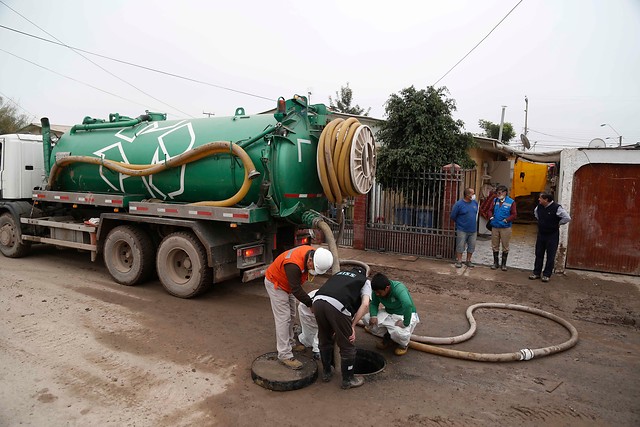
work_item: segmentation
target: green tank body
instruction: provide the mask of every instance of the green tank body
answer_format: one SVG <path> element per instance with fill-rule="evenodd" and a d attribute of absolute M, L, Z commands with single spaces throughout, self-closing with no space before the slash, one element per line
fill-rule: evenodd
<path fill-rule="evenodd" d="M 78 156 L 115 161 L 126 165 L 159 165 L 210 142 L 225 141 L 239 146 L 247 153 L 259 175 L 253 180 L 247 193 L 236 205 L 247 206 L 253 203 L 271 203 L 272 215 L 286 217 L 310 209 L 322 211 L 328 206 L 316 168 L 318 139 L 327 115 L 318 114 L 308 115 L 308 106 L 288 100 L 286 113 L 246 116 L 240 108 L 233 117 L 220 117 L 178 120 L 163 120 L 162 115 L 152 114 L 139 121 L 112 115 L 109 123 L 86 118 L 83 125 L 77 125 L 57 142 L 51 153 L 50 164 L 52 169 L 57 160 Z M 148 176 L 132 176 L 110 170 L 105 165 L 71 161 L 58 172 L 51 189 L 61 191 L 142 195 L 146 199 L 160 199 L 168 202 L 189 203 L 225 200 L 236 194 L 245 181 L 245 166 L 238 157 L 228 152 L 217 152 Z M 315 111 L 326 112 L 326 107 L 318 105 Z"/>

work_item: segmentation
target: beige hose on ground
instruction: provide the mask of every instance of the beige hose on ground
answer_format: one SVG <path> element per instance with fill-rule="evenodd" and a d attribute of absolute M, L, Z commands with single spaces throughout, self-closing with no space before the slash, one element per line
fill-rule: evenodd
<path fill-rule="evenodd" d="M 220 201 L 204 201 L 195 203 L 191 205 L 204 206 L 217 206 L 221 207 L 232 206 L 241 201 L 249 191 L 253 179 L 260 175 L 248 154 L 239 146 L 226 141 L 218 141 L 204 144 L 170 159 L 165 162 L 151 165 L 128 164 L 111 160 L 86 156 L 68 156 L 57 160 L 51 170 L 47 188 L 52 189 L 59 173 L 66 166 L 73 163 L 83 163 L 103 166 L 110 170 L 130 176 L 147 176 L 159 173 L 165 170 L 187 164 L 215 154 L 230 153 L 241 159 L 244 169 L 244 175 L 243 184 L 236 194 L 230 198 Z"/>
<path fill-rule="evenodd" d="M 468 307 L 465 313 L 470 325 L 469 330 L 464 334 L 454 337 L 428 337 L 412 335 L 409 346 L 414 349 L 443 356 L 461 359 L 488 362 L 525 361 L 546 356 L 566 350 L 574 346 L 578 340 L 578 333 L 575 327 L 566 320 L 546 311 L 521 305 L 501 303 L 478 303 Z M 563 326 L 571 334 L 570 339 L 558 345 L 535 349 L 523 349 L 510 353 L 479 353 L 446 349 L 426 344 L 453 344 L 465 341 L 473 337 L 476 331 L 476 322 L 472 313 L 479 308 L 493 308 L 523 311 L 550 319 Z"/>

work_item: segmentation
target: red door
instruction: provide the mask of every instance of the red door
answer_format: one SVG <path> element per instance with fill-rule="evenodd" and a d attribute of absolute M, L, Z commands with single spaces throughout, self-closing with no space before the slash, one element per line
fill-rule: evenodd
<path fill-rule="evenodd" d="M 640 275 L 640 165 L 592 164 L 588 164 L 577 170 L 574 176 L 571 210 L 572 220 L 569 225 L 567 251 L 567 267 L 571 268 L 634 275 Z"/>

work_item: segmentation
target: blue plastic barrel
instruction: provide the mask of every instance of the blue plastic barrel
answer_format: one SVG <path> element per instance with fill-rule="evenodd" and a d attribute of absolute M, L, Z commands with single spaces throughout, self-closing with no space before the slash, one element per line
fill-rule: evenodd
<path fill-rule="evenodd" d="M 407 225 L 411 225 L 412 221 L 413 213 L 413 208 L 408 207 L 404 207 L 402 208 L 397 208 L 395 209 L 396 221 L 397 224 Z"/>
<path fill-rule="evenodd" d="M 416 210 L 416 227 L 433 228 L 433 209 L 428 209 L 420 208 Z"/>

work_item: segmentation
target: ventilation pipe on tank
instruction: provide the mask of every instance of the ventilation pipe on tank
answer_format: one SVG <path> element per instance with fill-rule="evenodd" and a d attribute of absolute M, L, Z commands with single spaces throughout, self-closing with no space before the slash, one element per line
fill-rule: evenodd
<path fill-rule="evenodd" d="M 139 116 L 138 118 L 129 120 L 116 120 L 108 122 L 86 123 L 90 118 L 85 118 L 82 124 L 74 125 L 70 130 L 69 134 L 75 134 L 79 130 L 86 131 L 100 129 L 108 129 L 117 128 L 132 127 L 144 121 L 152 121 L 157 118 L 154 115 L 158 113 L 150 113 Z M 119 117 L 119 115 L 113 114 L 109 118 Z"/>

